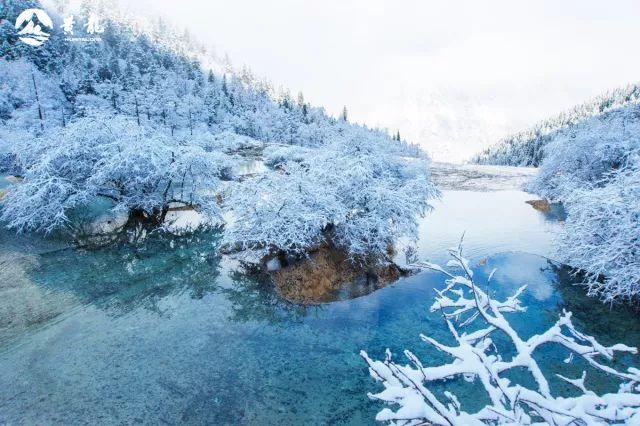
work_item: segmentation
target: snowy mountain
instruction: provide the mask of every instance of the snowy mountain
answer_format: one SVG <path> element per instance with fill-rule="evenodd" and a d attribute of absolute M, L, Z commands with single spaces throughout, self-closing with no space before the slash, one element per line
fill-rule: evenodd
<path fill-rule="evenodd" d="M 468 158 L 509 130 L 506 117 L 500 105 L 484 96 L 471 94 L 465 91 L 451 88 L 402 90 L 394 94 L 389 94 L 389 100 L 369 107 L 368 115 L 374 117 L 374 122 L 387 123 L 395 117 L 402 117 L 392 122 L 392 128 L 400 129 L 402 135 L 420 144 L 435 161 L 458 162 Z"/>

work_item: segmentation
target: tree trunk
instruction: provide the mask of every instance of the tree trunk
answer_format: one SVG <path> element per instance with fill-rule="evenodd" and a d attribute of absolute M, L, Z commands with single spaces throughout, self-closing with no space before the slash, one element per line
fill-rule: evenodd
<path fill-rule="evenodd" d="M 137 96 L 138 95 L 134 96 L 135 104 L 135 110 L 137 119 L 137 123 L 139 127 L 140 125 L 139 106 L 138 103 Z"/>
<path fill-rule="evenodd" d="M 115 93 L 115 89 L 112 88 L 112 105 L 114 110 L 117 111 L 117 98 Z"/>
<path fill-rule="evenodd" d="M 36 99 L 38 107 L 38 113 L 42 132 L 43 130 L 44 132 L 44 117 L 42 108 L 40 103 L 34 72 L 33 74 L 33 70 L 31 74 L 32 76 L 32 80 Z"/>

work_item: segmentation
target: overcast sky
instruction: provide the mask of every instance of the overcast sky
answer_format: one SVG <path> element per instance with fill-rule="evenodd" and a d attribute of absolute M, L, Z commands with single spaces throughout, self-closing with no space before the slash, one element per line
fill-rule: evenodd
<path fill-rule="evenodd" d="M 346 104 L 352 120 L 400 131 L 402 136 L 425 147 L 437 159 L 460 160 L 511 131 L 518 130 L 602 92 L 640 79 L 640 1 L 564 0 L 485 0 L 481 1 L 339 0 L 305 1 L 283 0 L 121 0 L 151 16 L 161 14 L 177 26 L 185 27 L 204 44 L 213 43 L 221 54 L 228 53 L 235 66 L 246 64 L 258 75 L 290 88 L 294 94 L 301 89 L 308 100 L 336 115 Z"/>

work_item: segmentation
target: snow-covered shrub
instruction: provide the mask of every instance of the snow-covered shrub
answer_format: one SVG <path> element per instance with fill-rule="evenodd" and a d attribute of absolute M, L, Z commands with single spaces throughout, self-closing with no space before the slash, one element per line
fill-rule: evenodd
<path fill-rule="evenodd" d="M 208 151 L 218 151 L 228 153 L 233 153 L 245 150 L 259 150 L 263 148 L 264 143 L 247 136 L 240 135 L 230 131 L 225 131 L 213 134 L 206 131 L 185 139 L 192 143 L 196 144 Z"/>
<path fill-rule="evenodd" d="M 603 298 L 606 302 L 637 299 L 640 294 L 640 150 L 629 156 L 626 166 L 606 175 L 602 183 L 597 182 L 585 188 L 580 188 L 565 196 L 564 200 L 568 216 L 565 226 L 558 240 L 559 246 L 557 251 L 562 260 L 585 272 L 589 293 Z"/>
<path fill-rule="evenodd" d="M 603 178 L 611 171 L 623 167 L 630 152 L 640 148 L 640 107 L 635 105 L 615 110 L 584 121 L 556 135 L 545 148 L 545 158 L 540 167 L 539 173 L 528 189 L 548 198 L 561 201 L 575 190 L 592 186 L 603 182 Z"/>
<path fill-rule="evenodd" d="M 410 364 L 400 365 L 393 361 L 389 349 L 383 361 L 374 361 L 362 350 L 361 355 L 368 365 L 371 376 L 384 385 L 384 390 L 369 397 L 397 406 L 397 411 L 387 408 L 379 412 L 375 419 L 397 425 L 468 425 L 501 424 L 517 425 L 538 424 L 562 425 L 577 424 L 637 424 L 640 420 L 640 370 L 633 368 L 621 372 L 608 364 L 617 353 L 637 353 L 637 349 L 621 344 L 605 347 L 591 337 L 580 332 L 573 326 L 571 313 L 563 312 L 556 323 L 544 332 L 524 340 L 511 325 L 505 313 L 517 313 L 525 311 L 519 299 L 526 287 L 521 287 L 515 294 L 503 301 L 494 300 L 482 290 L 474 278 L 460 247 L 449 251 L 453 259 L 450 263 L 462 271 L 462 275 L 453 275 L 437 265 L 425 263 L 417 265 L 447 275 L 446 287 L 438 292 L 430 311 L 441 312 L 456 345 L 447 345 L 425 335 L 420 336 L 423 341 L 454 359 L 445 365 L 425 366 L 416 355 L 406 349 L 404 353 Z M 533 355 L 539 348 L 548 344 L 560 344 L 571 353 L 566 362 L 571 362 L 574 356 L 582 358 L 592 367 L 619 379 L 622 383 L 617 393 L 598 395 L 586 387 L 586 372 L 574 380 L 558 374 L 559 378 L 574 386 L 578 392 L 578 396 L 553 396 L 548 380 Z M 478 381 L 488 396 L 490 403 L 477 412 L 465 411 L 465 400 L 449 391 L 440 394 L 433 389 L 434 384 L 461 379 Z M 533 386 L 519 383 L 513 374 L 519 370 L 529 371 Z M 492 339 L 497 333 L 506 338 L 515 350 L 513 355 L 496 339 Z M 482 322 L 479 328 L 469 329 L 470 325 Z"/>
<path fill-rule="evenodd" d="M 171 203 L 179 203 L 193 207 L 209 217 L 217 217 L 219 212 L 215 193 L 220 177 L 230 168 L 225 154 L 205 152 L 201 147 L 176 145 L 173 140 L 154 130 L 138 127 L 135 122 L 123 117 L 100 116 L 77 119 L 66 127 L 25 142 L 15 147 L 14 154 L 25 173 L 23 183 L 9 193 L 3 201 L 1 218 L 10 227 L 20 231 L 35 230 L 49 232 L 61 228 L 71 228 L 77 226 L 69 217 L 73 212 L 87 207 L 99 197 L 111 200 L 113 213 L 137 214 L 161 223 Z"/>
<path fill-rule="evenodd" d="M 385 254 L 400 236 L 415 236 L 417 229 L 417 218 L 429 208 L 428 200 L 439 194 L 429 179 L 428 161 L 415 158 L 404 158 L 384 150 L 378 144 L 369 144 L 367 140 L 352 139 L 347 142 L 341 140 L 325 148 L 310 150 L 303 160 L 288 155 L 277 169 L 237 184 L 227 201 L 236 218 L 226 231 L 225 242 L 231 246 L 266 252 L 279 251 L 301 253 L 324 242 L 329 242 L 345 250 L 355 259 L 369 255 L 378 256 Z"/>
<path fill-rule="evenodd" d="M 323 232 L 340 217 L 345 216 L 344 207 L 337 202 L 338 198 L 335 188 L 318 183 L 323 173 L 330 173 L 317 168 L 310 168 L 293 162 L 288 164 L 280 171 L 271 171 L 235 184 L 225 202 L 235 214 L 233 220 L 227 227 L 223 241 L 241 250 L 249 250 L 263 255 L 273 250 L 278 250 L 300 254 L 324 241 L 325 236 Z"/>
<path fill-rule="evenodd" d="M 303 162 L 307 157 L 313 153 L 313 149 L 290 145 L 268 145 L 263 152 L 263 156 L 264 164 L 269 167 L 277 167 L 282 164 L 289 162 Z"/>

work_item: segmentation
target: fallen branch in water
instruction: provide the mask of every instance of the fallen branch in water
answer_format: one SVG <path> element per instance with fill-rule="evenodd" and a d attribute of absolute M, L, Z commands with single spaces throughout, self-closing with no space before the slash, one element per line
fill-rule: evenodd
<path fill-rule="evenodd" d="M 423 341 L 452 357 L 453 362 L 439 366 L 427 367 L 409 350 L 403 352 L 411 364 L 402 366 L 392 361 L 391 351 L 387 350 L 385 360 L 374 361 L 362 350 L 361 355 L 367 363 L 372 377 L 383 383 L 385 389 L 368 397 L 399 406 L 396 411 L 386 408 L 378 413 L 376 420 L 398 425 L 436 424 L 441 425 L 518 424 L 585 425 L 618 423 L 635 424 L 640 421 L 640 370 L 630 367 L 626 372 L 617 370 L 602 362 L 612 360 L 616 352 L 637 353 L 637 349 L 621 344 L 605 347 L 594 338 L 580 332 L 573 326 L 571 313 L 563 311 L 556 323 L 543 333 L 523 340 L 502 314 L 526 311 L 519 300 L 526 287 L 521 287 L 512 296 L 501 302 L 494 300 L 475 283 L 468 261 L 462 256 L 462 244 L 449 252 L 453 259 L 448 264 L 462 270 L 462 275 L 454 275 L 438 265 L 422 262 L 415 266 L 439 272 L 447 276 L 445 288 L 438 292 L 430 311 L 440 311 L 458 346 L 447 346 L 428 336 L 420 335 Z M 560 344 L 570 351 L 568 362 L 575 356 L 581 357 L 592 367 L 623 381 L 618 392 L 598 396 L 585 386 L 586 371 L 577 380 L 556 375 L 580 390 L 581 394 L 575 397 L 553 396 L 549 384 L 533 354 L 535 350 L 549 343 Z M 449 391 L 443 392 L 446 400 L 429 389 L 430 384 L 461 378 L 468 380 L 479 379 L 491 402 L 475 414 L 464 411 L 458 397 Z M 505 377 L 509 371 L 526 368 L 535 381 L 535 389 L 530 389 Z M 504 334 L 516 350 L 515 355 L 508 360 L 498 349 L 491 337 L 495 332 Z M 483 323 L 480 328 L 469 333 L 459 331 L 479 319 Z M 489 283 L 495 270 L 488 277 Z"/>

